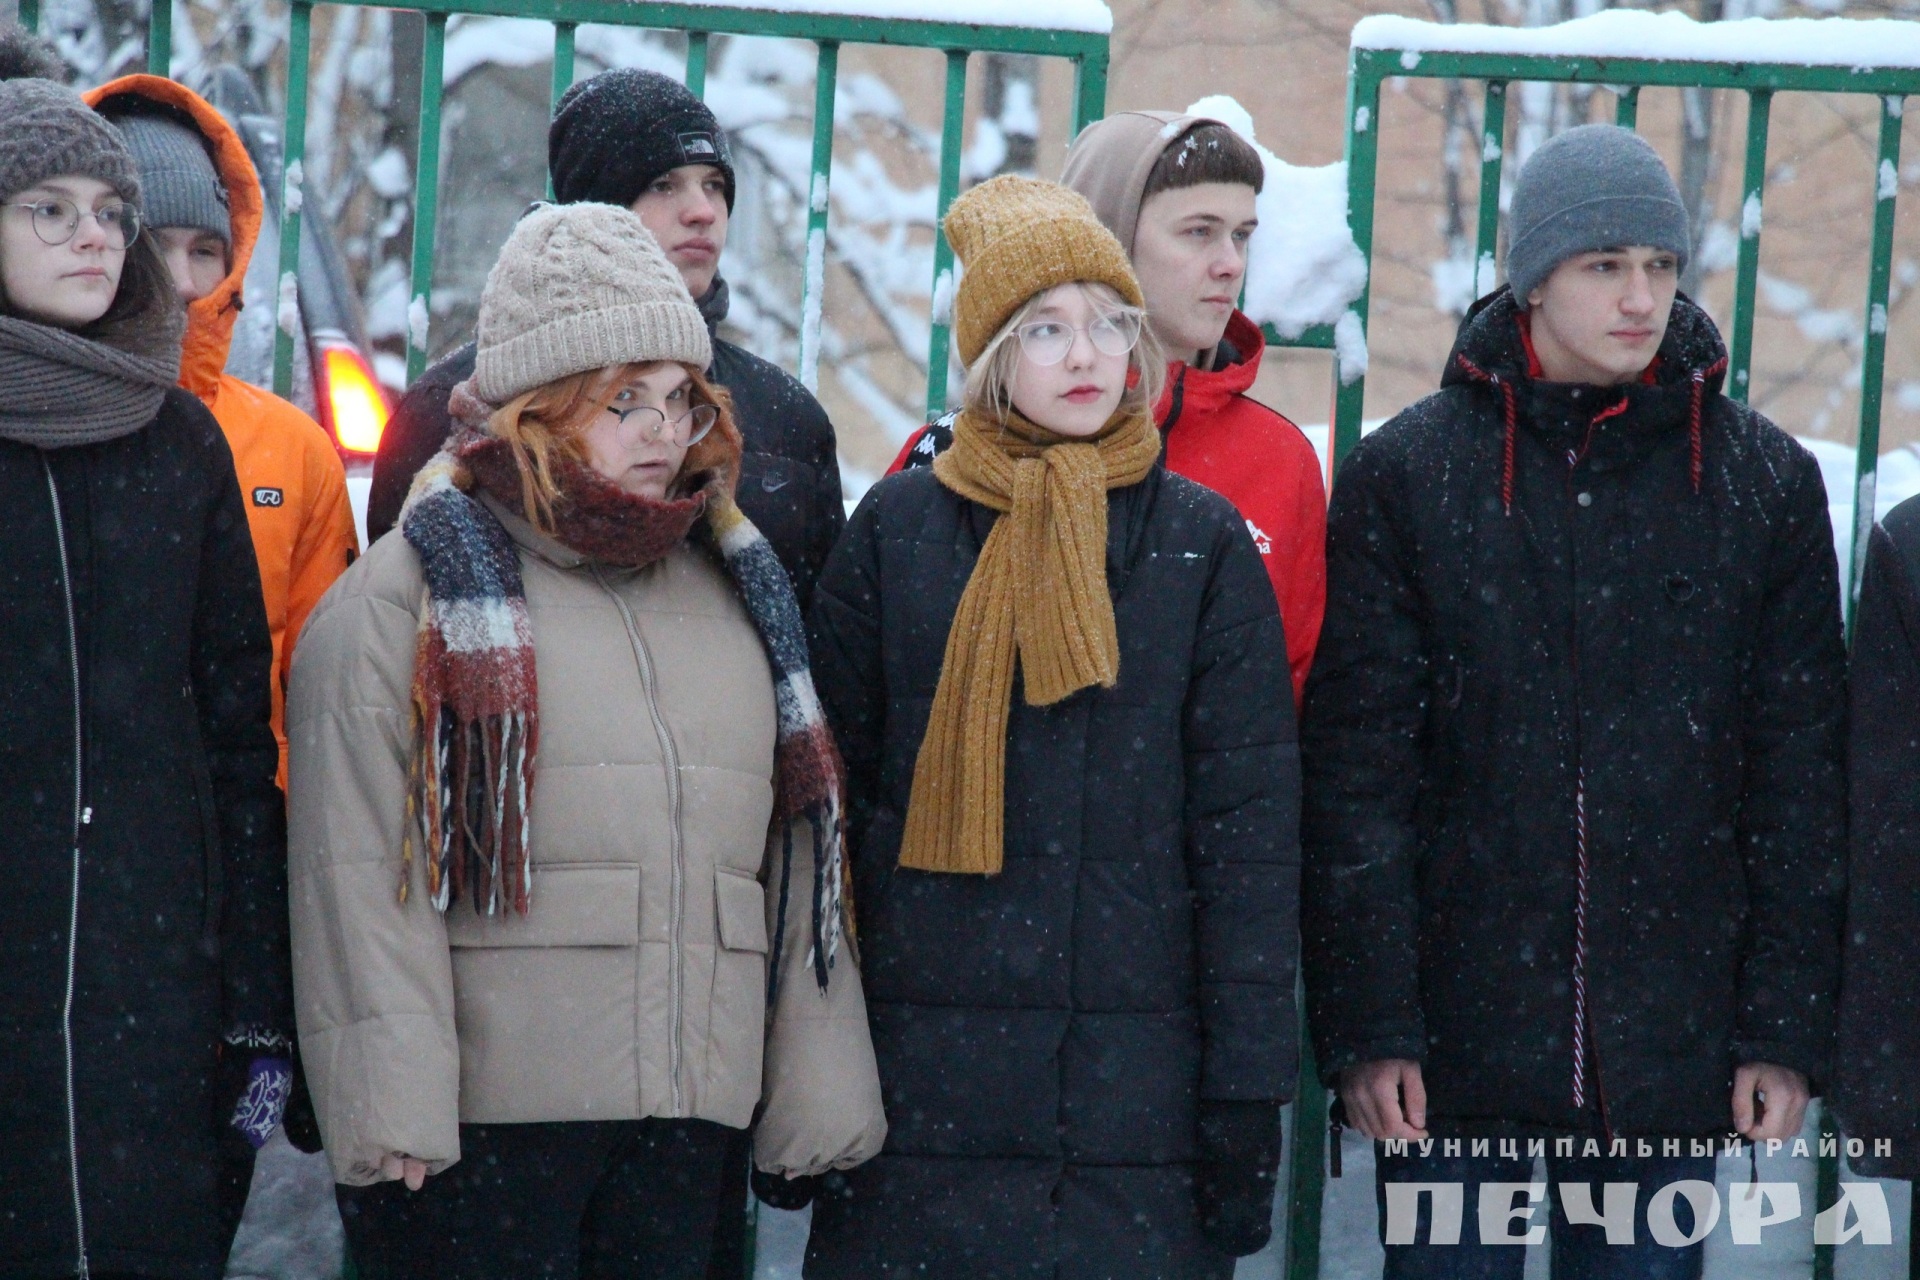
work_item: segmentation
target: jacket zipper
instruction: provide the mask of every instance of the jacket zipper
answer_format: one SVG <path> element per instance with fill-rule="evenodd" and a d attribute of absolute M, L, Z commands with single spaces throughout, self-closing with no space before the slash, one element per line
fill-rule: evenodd
<path fill-rule="evenodd" d="M 1579 623 L 1575 619 L 1571 662 L 1577 691 L 1574 723 L 1576 758 L 1576 949 L 1574 975 L 1575 1010 L 1574 1065 L 1574 1101 L 1577 1108 L 1586 1106 L 1585 1086 L 1589 1062 L 1592 1069 L 1595 1102 L 1603 1133 L 1610 1146 L 1614 1136 L 1609 1114 L 1586 975 L 1586 921 L 1590 899 L 1591 866 L 1586 804 L 1584 741 L 1580 722 L 1581 674 L 1579 659 Z M 1625 398 L 1592 417 L 1580 448 L 1568 450 L 1567 494 L 1576 502 L 1577 470 L 1590 448 L 1593 431 L 1601 422 L 1624 411 L 1629 401 Z M 1576 564 L 1573 586 L 1578 610 L 1577 534 L 1574 539 L 1576 550 L 1571 560 Z"/>
<path fill-rule="evenodd" d="M 74 602 L 58 487 L 49 460 L 41 454 L 52 507 L 65 607 L 72 695 L 73 735 L 73 800 L 69 926 L 62 1025 L 67 1133 L 71 1193 L 76 1235 L 77 1273 L 81 1280 L 90 1277 L 77 1150 L 76 1097 L 72 1035 L 81 862 L 82 829 L 91 822 L 91 808 L 83 804 L 84 786 L 82 735 L 83 722 Z"/>
<path fill-rule="evenodd" d="M 677 749 L 657 702 L 655 674 L 649 651 L 637 627 L 637 623 L 625 600 L 608 584 L 596 566 L 589 566 L 597 584 L 616 603 L 633 649 L 649 711 L 663 753 L 667 776 L 671 838 L 671 879 L 669 961 L 670 1008 L 669 1045 L 672 1108 L 676 1117 L 684 1112 L 682 1089 L 682 1012 L 684 979 L 682 971 L 681 938 L 684 901 L 684 878 L 681 821 L 681 788 Z"/>

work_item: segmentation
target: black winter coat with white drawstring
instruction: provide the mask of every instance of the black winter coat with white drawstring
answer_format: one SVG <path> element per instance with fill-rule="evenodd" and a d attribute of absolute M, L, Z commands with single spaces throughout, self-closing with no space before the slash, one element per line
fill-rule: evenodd
<path fill-rule="evenodd" d="M 0 440 L 0 498 L 10 548 L 0 578 L 0 826 L 7 842 L 9 890 L 0 930 L 9 975 L 0 994 L 0 1128 L 9 1152 L 0 1175 L 0 1278 L 78 1273 L 82 1246 L 92 1271 L 212 1280 L 220 1275 L 233 1226 L 219 1215 L 215 1155 L 237 1101 L 220 1067 L 222 1036 L 248 1027 L 292 1037 L 284 808 L 274 777 L 278 754 L 268 718 L 271 648 L 253 548 L 229 449 L 214 419 L 187 391 L 171 389 L 148 426 L 107 442 L 47 450 Z"/>
<path fill-rule="evenodd" d="M 1546 383 L 1540 377 L 1511 294 L 1502 289 L 1468 314 L 1440 388 L 1363 441 L 1341 468 L 1331 497 L 1328 610 L 1303 714 L 1303 944 L 1310 1022 L 1323 1080 L 1367 1060 L 1420 1060 L 1433 1132 L 1464 1135 L 1552 1132 L 1684 1137 L 1728 1130 L 1733 1068 L 1760 1061 L 1805 1072 L 1819 1092 L 1830 1058 L 1838 970 L 1846 836 L 1845 667 L 1836 565 L 1825 490 L 1814 458 L 1771 422 L 1722 394 L 1726 352 L 1709 317 L 1681 295 L 1650 373 L 1625 388 Z"/>

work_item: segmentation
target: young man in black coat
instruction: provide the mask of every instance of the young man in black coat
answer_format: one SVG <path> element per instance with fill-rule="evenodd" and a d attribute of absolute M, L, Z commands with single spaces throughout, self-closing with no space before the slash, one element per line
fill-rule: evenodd
<path fill-rule="evenodd" d="M 655 72 L 616 69 L 574 85 L 563 97 L 549 131 L 549 169 L 557 202 L 591 202 L 626 205 L 640 216 L 678 270 L 713 332 L 728 313 L 728 286 L 718 271 L 736 191 L 728 141 L 709 108 L 682 85 Z M 790 574 L 804 609 L 821 567 L 845 523 L 834 431 L 818 401 L 787 372 L 713 333 L 714 361 L 706 376 L 729 391 L 746 449 L 736 496 L 741 509 L 766 536 Z M 427 369 L 401 400 L 382 440 L 369 499 L 368 534 L 375 540 L 394 527 L 415 473 L 439 450 L 450 429 L 447 394 L 473 372 L 475 347 L 469 342 Z"/>
<path fill-rule="evenodd" d="M 1477 304 L 1462 327 L 1439 390 L 1366 439 L 1340 469 L 1329 514 L 1329 608 L 1304 713 L 1303 942 L 1310 1016 L 1321 1072 L 1353 1125 L 1377 1140 L 1440 1140 L 1381 1151 L 1383 1227 L 1393 1222 L 1394 1183 L 1460 1183 L 1469 1220 L 1486 1184 L 1530 1182 L 1527 1138 L 1574 1138 L 1573 1158 L 1548 1141 L 1550 1184 L 1587 1184 L 1551 1195 L 1556 1275 L 1698 1277 L 1702 1247 L 1651 1240 L 1648 1202 L 1668 1183 L 1714 1177 L 1704 1141 L 1732 1129 L 1751 1139 L 1793 1136 L 1828 1061 L 1838 968 L 1845 825 L 1845 662 L 1827 501 L 1815 459 L 1769 422 L 1720 393 L 1728 360 L 1711 320 L 1675 287 L 1689 248 L 1686 211 L 1657 153 L 1626 129 L 1584 125 L 1542 146 L 1522 172 L 1512 205 L 1509 287 Z M 1457 1247 L 1431 1226 L 1387 1248 L 1389 1277 L 1521 1276 L 1525 1252 L 1480 1241 L 1470 1222 Z M 1489 1187 L 1511 1243 L 1521 1242 L 1527 1201 Z M 1637 1183 L 1633 1210 L 1581 1211 L 1604 1200 L 1592 1183 Z M 1474 1138 L 1519 1139 L 1520 1158 L 1472 1158 Z M 1652 1224 L 1695 1236 L 1685 1198 Z"/>
<path fill-rule="evenodd" d="M 1872 528 L 1854 627 L 1851 672 L 1849 880 L 1843 978 L 1835 1068 L 1834 1105 L 1847 1135 L 1865 1140 L 1867 1153 L 1848 1162 L 1854 1173 L 1910 1180 L 1920 1177 L 1920 991 L 1912 977 L 1920 966 L 1920 941 L 1913 927 L 1913 905 L 1920 892 L 1920 497 L 1903 502 Z M 1891 1141 L 1891 1153 L 1875 1152 L 1876 1140 Z"/>

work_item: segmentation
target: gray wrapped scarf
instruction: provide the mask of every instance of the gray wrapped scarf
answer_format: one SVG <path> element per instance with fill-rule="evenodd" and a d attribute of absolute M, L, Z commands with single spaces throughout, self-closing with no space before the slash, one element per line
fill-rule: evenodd
<path fill-rule="evenodd" d="M 98 443 L 131 434 L 153 421 L 166 391 L 176 383 L 179 371 L 178 345 L 173 345 L 171 357 L 134 354 L 53 326 L 0 315 L 0 438 L 48 450 Z"/>

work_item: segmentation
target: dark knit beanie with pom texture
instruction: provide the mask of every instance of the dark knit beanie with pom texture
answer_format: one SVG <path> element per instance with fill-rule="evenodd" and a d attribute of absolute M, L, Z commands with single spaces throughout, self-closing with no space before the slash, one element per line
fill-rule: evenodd
<path fill-rule="evenodd" d="M 85 176 L 104 182 L 128 202 L 137 204 L 141 193 L 136 166 L 123 138 L 69 86 L 41 76 L 38 72 L 60 67 L 50 51 L 11 26 L 0 38 L 0 96 L 0 199 L 8 199 L 46 179 L 64 175 Z"/>
<path fill-rule="evenodd" d="M 680 83 L 657 72 L 625 69 L 604 72 L 572 86 L 563 96 L 548 132 L 549 166 L 556 201 L 563 204 L 589 202 L 631 206 L 657 178 L 677 167 L 703 164 L 716 166 L 724 176 L 726 205 L 731 212 L 735 196 L 735 177 L 728 140 L 709 107 Z"/>

